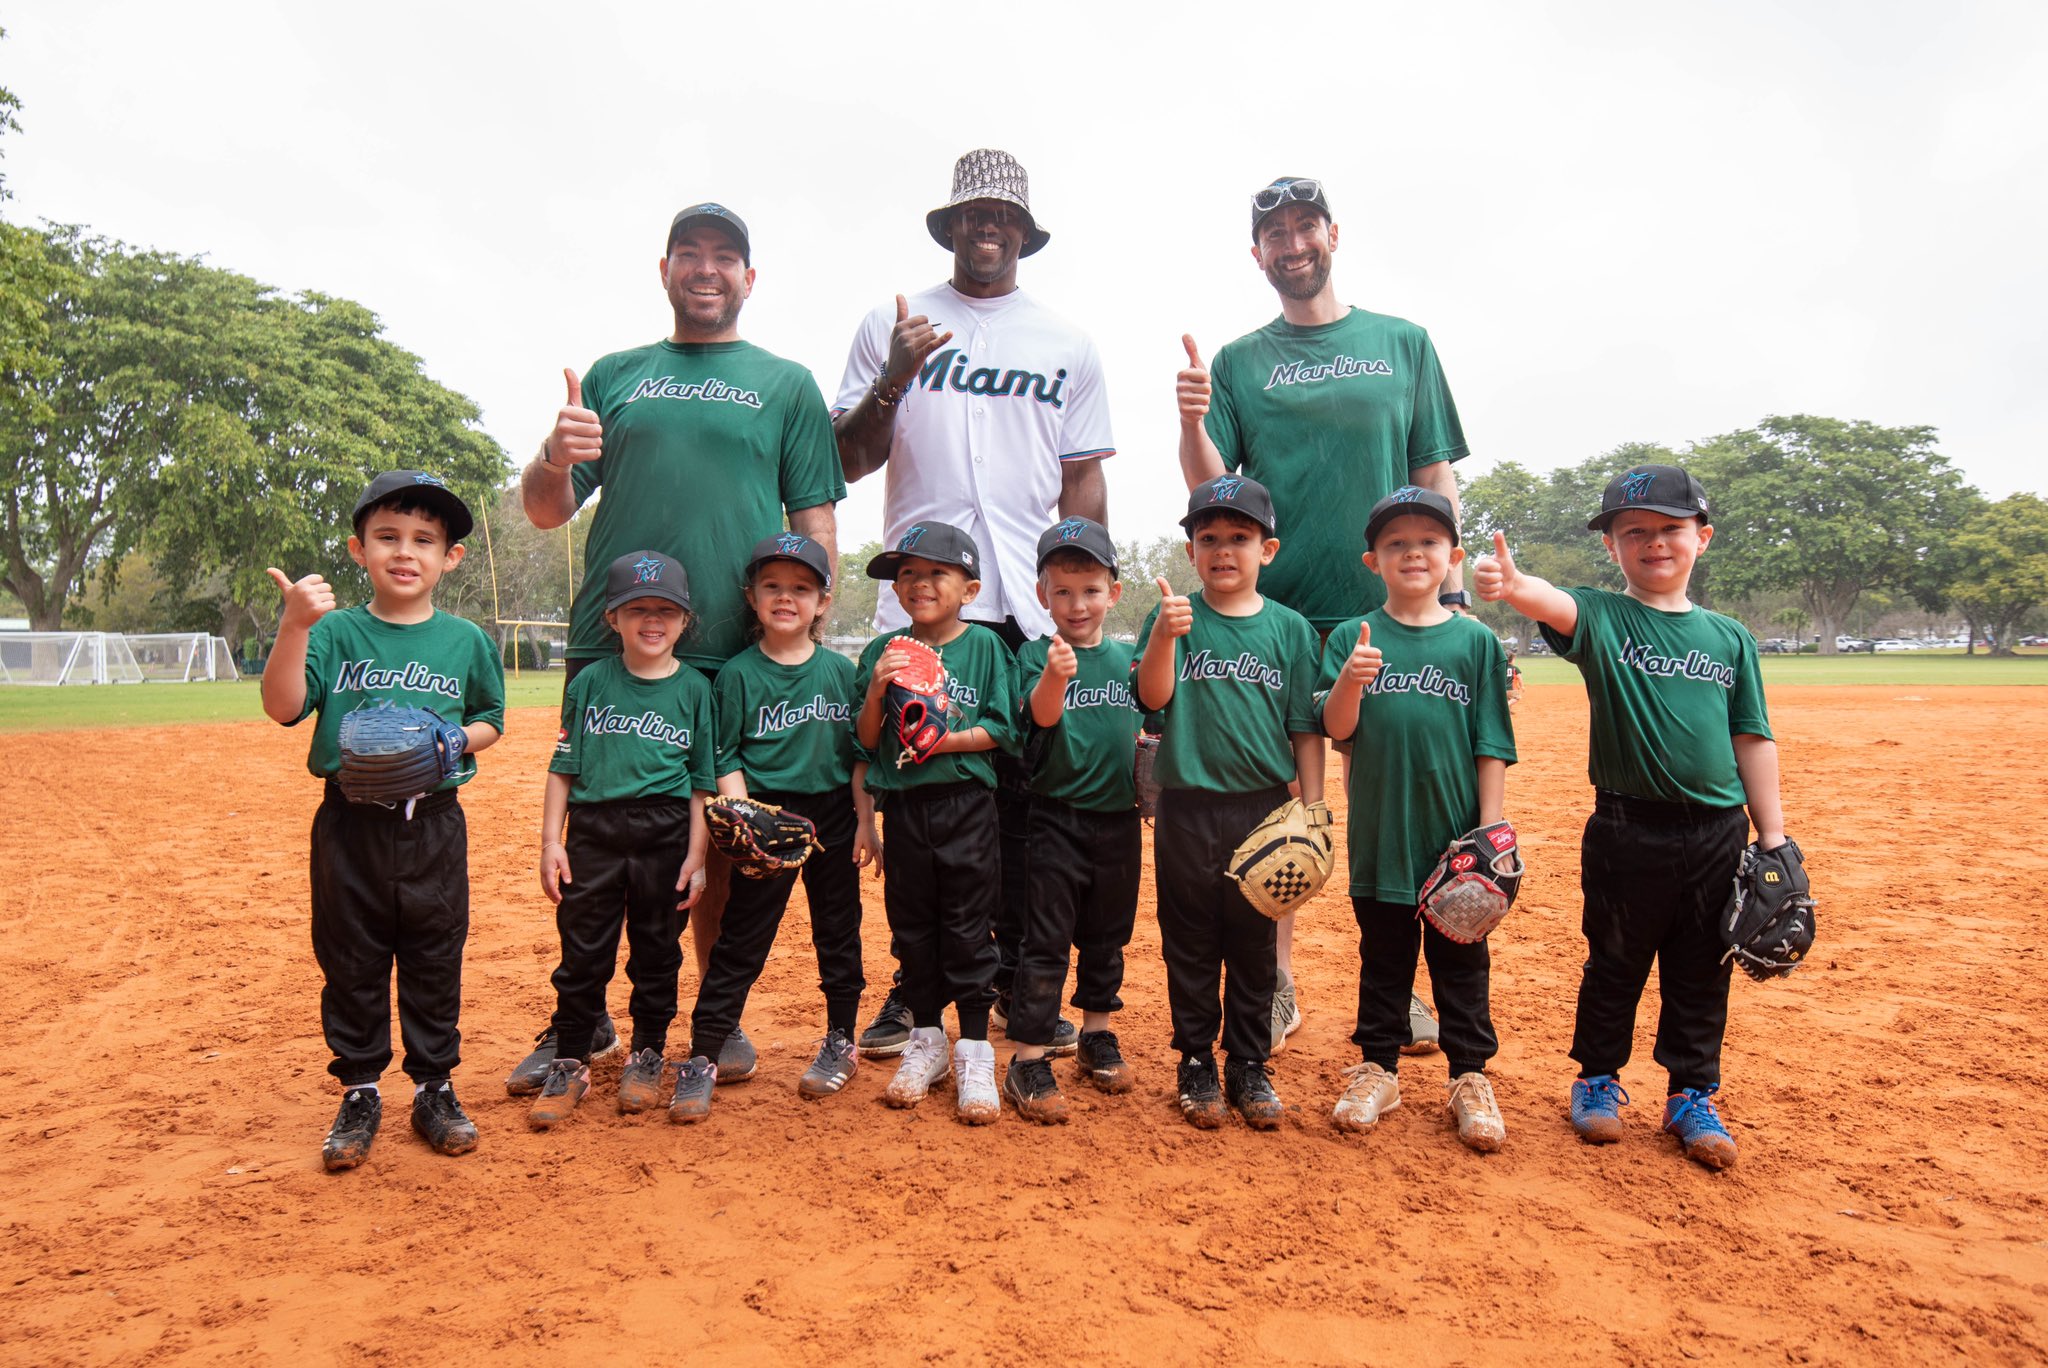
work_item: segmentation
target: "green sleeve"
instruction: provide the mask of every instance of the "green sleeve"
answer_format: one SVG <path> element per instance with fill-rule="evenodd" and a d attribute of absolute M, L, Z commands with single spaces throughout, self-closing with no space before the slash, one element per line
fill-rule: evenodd
<path fill-rule="evenodd" d="M 1472 747 L 1475 756 L 1496 758 L 1513 765 L 1517 760 L 1510 709 L 1508 705 L 1505 650 L 1490 631 L 1485 631 L 1487 640 L 1480 643 L 1482 654 L 1476 687 L 1479 691 L 1473 714 L 1474 733 Z"/>
<path fill-rule="evenodd" d="M 1229 381 L 1231 368 L 1229 351 L 1227 347 L 1213 358 L 1210 366 L 1212 386 L 1210 407 L 1204 421 L 1205 430 L 1221 456 L 1224 467 L 1229 471 L 1237 471 L 1241 462 L 1241 444 L 1239 426 Z"/>
<path fill-rule="evenodd" d="M 692 745 L 688 767 L 692 791 L 708 794 L 716 792 L 715 776 L 717 753 L 717 744 L 713 739 L 709 745 Z M 690 724 L 692 737 L 714 738 L 717 730 L 717 718 L 711 690 L 707 682 L 694 690 Z"/>
<path fill-rule="evenodd" d="M 740 669 L 730 664 L 719 673 L 715 686 L 714 708 L 716 716 L 715 774 L 720 777 L 743 770 L 741 750 L 746 704 Z"/>
<path fill-rule="evenodd" d="M 797 369 L 802 378 L 789 385 L 790 396 L 785 416 L 780 475 L 780 496 L 785 509 L 795 510 L 835 503 L 846 497 L 846 488 L 829 412 L 810 372 Z"/>
<path fill-rule="evenodd" d="M 502 661 L 494 642 L 479 626 L 473 629 L 477 658 L 467 672 L 463 724 L 482 723 L 490 725 L 502 734 L 505 729 L 506 698 Z"/>
<path fill-rule="evenodd" d="M 1772 740 L 1760 671 L 1759 656 L 1753 635 L 1739 623 L 1733 623 L 1738 639 L 1735 682 L 1729 698 L 1730 735 L 1753 735 Z"/>
<path fill-rule="evenodd" d="M 857 663 L 852 712 L 854 720 L 850 726 L 855 763 L 873 766 L 877 761 L 876 753 L 860 744 L 858 733 L 859 719 L 864 708 L 867 692 L 879 658 L 894 634 L 872 638 L 863 649 Z"/>
<path fill-rule="evenodd" d="M 1297 617 L 1290 627 L 1291 647 L 1288 652 L 1287 677 L 1288 682 L 1287 731 L 1291 734 L 1310 734 L 1320 736 L 1323 732 L 1320 711 L 1316 703 L 1316 687 L 1318 671 L 1316 634 L 1305 619 Z"/>
<path fill-rule="evenodd" d="M 1017 662 L 1000 638 L 989 632 L 989 641 L 986 646 L 992 665 L 986 685 L 987 692 L 977 723 L 986 728 L 1000 750 L 1013 755 L 1019 752 L 1023 733 L 1016 715 L 1017 688 L 1016 684 Z"/>
<path fill-rule="evenodd" d="M 1432 342 L 1425 331 L 1421 336 L 1416 379 L 1411 395 L 1412 413 L 1406 462 L 1411 470 L 1440 461 L 1455 461 L 1469 454 L 1453 398 L 1444 377 Z"/>
<path fill-rule="evenodd" d="M 1357 639 L 1357 631 L 1364 618 L 1360 616 L 1341 623 L 1329 633 L 1323 644 L 1321 660 L 1317 674 L 1313 703 L 1320 718 L 1323 707 L 1339 676 Z"/>
<path fill-rule="evenodd" d="M 582 707 L 590 671 L 586 669 L 565 687 L 561 711 L 558 737 L 549 766 L 549 772 L 574 776 L 580 774 L 580 755 Z"/>
<path fill-rule="evenodd" d="M 1137 682 L 1146 647 L 1150 644 L 1152 629 L 1159 613 L 1159 607 L 1155 606 L 1147 615 L 1137 635 L 1130 677 L 1133 698 L 1139 710 L 1150 716 L 1160 711 L 1149 701 L 1138 696 Z M 1167 644 L 1177 652 L 1184 637 L 1174 639 Z"/>

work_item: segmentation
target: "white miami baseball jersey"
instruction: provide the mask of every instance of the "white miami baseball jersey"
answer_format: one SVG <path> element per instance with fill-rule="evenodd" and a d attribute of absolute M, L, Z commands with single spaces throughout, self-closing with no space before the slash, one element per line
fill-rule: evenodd
<path fill-rule="evenodd" d="M 1098 354 L 1087 335 L 1019 290 L 995 299 L 971 298 L 945 283 L 908 297 L 909 312 L 929 317 L 935 332 L 954 334 L 925 364 L 899 402 L 885 475 L 885 547 L 916 521 L 937 519 L 971 534 L 982 554 L 982 589 L 962 616 L 989 623 L 1012 615 L 1031 637 L 1050 635 L 1054 624 L 1035 596 L 1036 539 L 1057 520 L 1063 464 L 1114 455 L 1109 413 Z M 893 299 L 865 317 L 853 342 L 833 416 L 854 408 L 884 367 L 895 316 Z M 884 633 L 907 625 L 907 617 L 893 594 L 878 597 L 875 627 Z"/>

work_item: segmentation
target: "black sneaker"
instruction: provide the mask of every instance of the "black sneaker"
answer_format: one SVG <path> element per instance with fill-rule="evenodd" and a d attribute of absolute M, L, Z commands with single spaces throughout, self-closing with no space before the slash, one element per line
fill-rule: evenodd
<path fill-rule="evenodd" d="M 676 1084 L 668 1110 L 670 1121 L 687 1124 L 701 1121 L 710 1115 L 717 1074 L 717 1067 L 703 1056 L 696 1056 L 678 1065 Z"/>
<path fill-rule="evenodd" d="M 460 1155 L 475 1150 L 478 1139 L 476 1127 L 461 1107 L 450 1082 L 444 1080 L 417 1091 L 413 1100 L 412 1127 L 436 1152 L 446 1155 Z"/>
<path fill-rule="evenodd" d="M 876 1016 L 859 1038 L 858 1049 L 863 1056 L 871 1058 L 891 1057 L 900 1055 L 909 1041 L 914 1018 L 898 987 L 892 987 Z"/>
<path fill-rule="evenodd" d="M 1121 1054 L 1118 1040 L 1113 1031 L 1104 1030 L 1097 1032 L 1080 1032 L 1075 1056 L 1078 1072 L 1105 1093 L 1118 1094 L 1130 1091 L 1135 1081 L 1132 1071 Z"/>
<path fill-rule="evenodd" d="M 351 1169 L 359 1165 L 366 1156 L 381 1124 L 381 1095 L 376 1089 L 352 1088 L 346 1091 L 336 1118 L 323 1144 L 322 1157 L 326 1170 L 331 1172 Z"/>
<path fill-rule="evenodd" d="M 510 1096 L 530 1096 L 538 1093 L 547 1078 L 549 1068 L 556 1056 L 558 1043 L 556 1028 L 550 1023 L 535 1039 L 535 1048 L 507 1077 L 505 1086 Z M 589 1061 L 607 1058 L 624 1046 L 608 1013 L 601 1017 L 594 1031 Z"/>
<path fill-rule="evenodd" d="M 1255 1129 L 1268 1130 L 1278 1127 L 1283 1117 L 1282 1104 L 1271 1084 L 1266 1064 L 1262 1061 L 1242 1061 L 1233 1058 L 1226 1063 L 1224 1075 L 1225 1091 L 1229 1105 L 1241 1113 L 1248 1125 Z"/>
<path fill-rule="evenodd" d="M 1013 1103 L 1022 1118 L 1045 1125 L 1064 1124 L 1069 1120 L 1067 1102 L 1059 1090 L 1048 1059 L 1041 1058 L 1030 1060 L 1012 1060 L 1003 1083 L 1003 1095 Z"/>
<path fill-rule="evenodd" d="M 1053 1038 L 1047 1049 L 1049 1057 L 1063 1057 L 1074 1054 L 1078 1046 L 1080 1031 L 1069 1021 L 1061 1017 L 1056 1019 Z M 1009 993 L 999 992 L 991 1008 L 991 1026 L 1007 1036 L 1011 1004 Z"/>
<path fill-rule="evenodd" d="M 1177 1069 L 1177 1087 L 1180 1105 L 1184 1116 L 1191 1124 L 1200 1129 L 1214 1129 L 1221 1126 L 1228 1114 L 1218 1082 L 1216 1067 L 1212 1057 L 1184 1057 Z"/>

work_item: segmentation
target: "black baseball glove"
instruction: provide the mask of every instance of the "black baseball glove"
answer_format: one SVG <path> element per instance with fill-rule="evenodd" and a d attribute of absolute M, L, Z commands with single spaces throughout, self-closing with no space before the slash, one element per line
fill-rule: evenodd
<path fill-rule="evenodd" d="M 1734 896 L 1720 927 L 1726 951 L 1722 959 L 1731 959 L 1753 978 L 1760 982 L 1790 974 L 1807 957 L 1815 938 L 1815 904 L 1803 865 L 1803 856 L 1796 843 L 1789 840 L 1767 852 L 1753 843 L 1744 851 L 1734 883 Z"/>
<path fill-rule="evenodd" d="M 814 850 L 823 850 L 812 821 L 775 805 L 746 798 L 721 796 L 706 801 L 705 816 L 710 842 L 731 860 L 737 872 L 749 878 L 766 878 L 799 868 Z"/>
<path fill-rule="evenodd" d="M 349 802 L 395 805 L 427 794 L 458 770 L 467 737 L 460 726 L 445 721 L 431 709 L 393 705 L 387 701 L 372 703 L 345 715 L 337 732 L 341 763 L 336 782 Z"/>

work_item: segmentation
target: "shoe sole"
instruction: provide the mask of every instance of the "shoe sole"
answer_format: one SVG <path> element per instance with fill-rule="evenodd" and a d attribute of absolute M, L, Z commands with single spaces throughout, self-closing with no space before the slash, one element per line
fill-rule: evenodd
<path fill-rule="evenodd" d="M 698 1123 L 708 1119 L 711 1113 L 708 1104 L 700 1110 L 679 1110 L 672 1105 L 668 1110 L 668 1118 L 672 1123 L 685 1125 Z"/>
<path fill-rule="evenodd" d="M 1001 1095 L 1010 1102 L 1021 1119 L 1045 1126 L 1069 1124 L 1070 1114 L 1064 1098 L 1056 1094 L 1049 1098 L 1033 1099 L 1021 1097 L 1007 1090 Z"/>
<path fill-rule="evenodd" d="M 1698 1141 L 1684 1147 L 1685 1157 L 1706 1168 L 1716 1171 L 1724 1171 L 1735 1166 L 1737 1155 L 1732 1140 L 1723 1140 L 1717 1138 Z"/>
<path fill-rule="evenodd" d="M 1278 1128 L 1283 1120 L 1281 1111 L 1267 1112 L 1234 1105 L 1232 1109 L 1238 1112 L 1243 1118 L 1248 1127 L 1255 1130 L 1266 1131 Z"/>
<path fill-rule="evenodd" d="M 956 1106 L 956 1116 L 959 1121 L 970 1126 L 982 1126 L 992 1124 L 998 1120 L 1001 1112 L 1000 1102 L 992 1106 L 986 1103 L 974 1103 L 960 1104 Z"/>
<path fill-rule="evenodd" d="M 1129 1067 L 1103 1070 L 1093 1069 L 1084 1065 L 1077 1068 L 1077 1075 L 1105 1094 L 1118 1095 L 1130 1092 L 1135 1087 L 1135 1079 Z"/>
<path fill-rule="evenodd" d="M 1582 1142 L 1594 1145 L 1602 1145 L 1616 1143 L 1623 1139 L 1624 1127 L 1617 1117 L 1600 1123 L 1582 1126 L 1577 1123 L 1573 1125 L 1574 1131 Z"/>
<path fill-rule="evenodd" d="M 1468 1133 L 1461 1129 L 1458 1133 L 1458 1140 L 1468 1148 L 1479 1153 L 1497 1153 L 1504 1142 L 1504 1133 L 1499 1135 L 1483 1132 Z"/>
<path fill-rule="evenodd" d="M 1382 1107 L 1374 1118 L 1369 1120 L 1343 1114 L 1333 1111 L 1332 1122 L 1336 1128 L 1347 1133 L 1358 1134 L 1369 1134 L 1376 1128 L 1377 1124 L 1393 1111 L 1399 1109 L 1401 1102 L 1397 1099 L 1393 1104 Z"/>
<path fill-rule="evenodd" d="M 667 1100 L 661 1096 L 659 1085 L 654 1085 L 643 1092 L 638 1090 L 630 1091 L 621 1089 L 617 1096 L 617 1112 L 622 1115 L 640 1115 L 661 1109 L 667 1105 Z"/>
<path fill-rule="evenodd" d="M 367 1157 L 368 1147 L 366 1146 L 360 1150 L 331 1152 L 323 1150 L 322 1158 L 325 1172 L 342 1172 L 351 1170 L 361 1165 Z"/>
<path fill-rule="evenodd" d="M 1422 1056 L 1437 1053 L 1440 1047 L 1437 1041 L 1433 1040 L 1413 1041 L 1399 1048 L 1399 1053 L 1404 1056 L 1411 1057 Z"/>
<path fill-rule="evenodd" d="M 1182 1099 L 1181 1108 L 1185 1120 L 1196 1129 L 1215 1130 L 1222 1126 L 1227 1116 L 1227 1110 L 1219 1100 L 1212 1102 L 1192 1102 Z"/>
<path fill-rule="evenodd" d="M 422 1140 L 435 1152 L 452 1158 L 473 1152 L 477 1147 L 477 1137 L 473 1133 L 463 1137 L 443 1140 L 438 1142 L 423 1135 Z"/>
<path fill-rule="evenodd" d="M 907 1109 L 915 1107 L 929 1095 L 931 1089 L 951 1076 L 950 1064 L 946 1071 L 929 1080 L 915 1096 L 910 1096 L 897 1092 L 892 1085 L 883 1095 L 886 1104 L 895 1109 Z"/>
<path fill-rule="evenodd" d="M 870 1044 L 864 1041 L 856 1046 L 857 1051 L 862 1057 L 871 1059 L 890 1058 L 901 1054 L 907 1047 L 909 1040 L 907 1033 L 901 1041 Z"/>
<path fill-rule="evenodd" d="M 799 1095 L 809 1100 L 821 1100 L 837 1095 L 851 1079 L 851 1073 L 814 1081 L 808 1073 L 800 1079 L 797 1088 Z"/>
<path fill-rule="evenodd" d="M 736 1071 L 728 1075 L 724 1070 L 722 1065 L 714 1086 L 748 1081 L 758 1073 L 758 1059 L 755 1064 L 749 1067 L 743 1072 Z"/>

